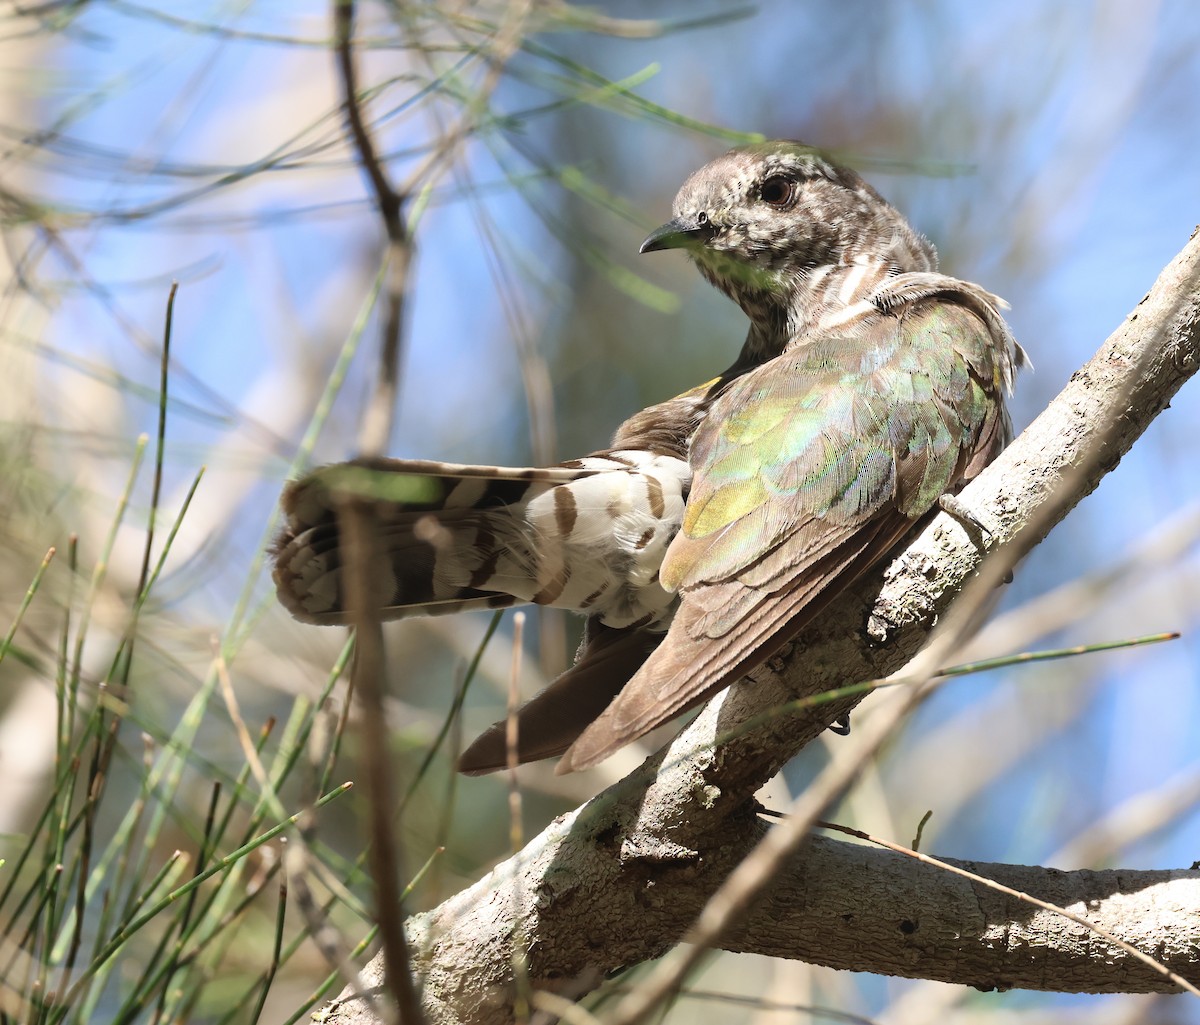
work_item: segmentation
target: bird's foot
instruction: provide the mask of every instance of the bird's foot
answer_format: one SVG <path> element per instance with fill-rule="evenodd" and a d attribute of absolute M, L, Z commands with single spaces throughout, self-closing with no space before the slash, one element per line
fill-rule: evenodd
<path fill-rule="evenodd" d="M 976 542 L 983 548 L 989 547 L 992 537 L 992 533 L 970 509 L 955 495 L 947 493 L 940 496 L 938 502 L 940 509 L 959 521 Z"/>
<path fill-rule="evenodd" d="M 944 494 L 939 499 L 940 508 L 958 521 L 964 528 L 981 550 L 986 552 L 991 548 L 994 534 L 956 495 Z M 1011 583 L 1014 577 L 1011 570 L 1006 574 L 1003 584 Z"/>

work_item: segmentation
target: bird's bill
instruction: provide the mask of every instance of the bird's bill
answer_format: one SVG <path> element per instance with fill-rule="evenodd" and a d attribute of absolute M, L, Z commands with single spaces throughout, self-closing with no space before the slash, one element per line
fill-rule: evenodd
<path fill-rule="evenodd" d="M 705 242 L 711 229 L 707 222 L 702 223 L 695 219 L 675 218 L 651 232 L 642 243 L 639 249 L 640 254 L 656 251 L 680 248 L 693 248 Z"/>

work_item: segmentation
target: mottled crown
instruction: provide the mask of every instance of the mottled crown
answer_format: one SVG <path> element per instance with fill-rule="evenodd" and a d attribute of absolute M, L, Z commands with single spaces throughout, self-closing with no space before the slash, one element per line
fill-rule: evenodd
<path fill-rule="evenodd" d="M 686 244 L 703 274 L 755 318 L 764 312 L 764 306 L 790 305 L 803 299 L 804 283 L 817 268 L 870 262 L 886 265 L 891 273 L 936 270 L 937 256 L 932 244 L 913 230 L 901 215 L 855 172 L 832 162 L 815 150 L 796 142 L 777 141 L 733 149 L 689 176 L 674 200 L 672 226 L 688 239 L 647 246 L 653 248 Z"/>

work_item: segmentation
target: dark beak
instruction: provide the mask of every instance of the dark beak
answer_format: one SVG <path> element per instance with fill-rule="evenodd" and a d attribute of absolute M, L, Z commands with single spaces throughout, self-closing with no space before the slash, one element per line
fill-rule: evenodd
<path fill-rule="evenodd" d="M 639 253 L 681 248 L 693 248 L 704 244 L 713 236 L 713 230 L 707 219 L 691 218 L 676 218 L 664 224 L 649 234 L 640 246 Z"/>

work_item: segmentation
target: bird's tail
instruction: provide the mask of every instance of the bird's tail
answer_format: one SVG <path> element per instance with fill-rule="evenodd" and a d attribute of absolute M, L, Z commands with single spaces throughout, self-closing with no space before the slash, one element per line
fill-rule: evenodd
<path fill-rule="evenodd" d="M 558 486 L 591 475 L 594 471 L 566 466 L 535 469 L 461 465 L 429 461 L 376 459 L 326 466 L 288 485 L 281 500 L 286 522 L 274 546 L 274 577 L 280 602 L 299 620 L 317 624 L 344 624 L 351 618 L 345 604 L 341 569 L 344 560 L 338 510 L 349 499 L 370 501 L 377 518 L 380 550 L 371 574 L 376 608 L 388 620 L 414 614 L 440 614 L 475 608 L 496 608 L 548 598 L 556 585 L 552 546 L 542 544 L 530 516 L 530 503 Z"/>
<path fill-rule="evenodd" d="M 611 629 L 603 626 L 593 617 L 588 620 L 583 641 L 574 664 L 517 712 L 516 761 L 522 763 L 562 755 L 587 727 L 596 719 L 662 640 L 664 634 L 640 628 Z M 508 762 L 509 722 L 501 719 L 485 731 L 462 752 L 458 762 L 459 771 L 469 775 L 481 775 L 505 768 Z"/>
<path fill-rule="evenodd" d="M 665 627 L 675 600 L 658 582 L 658 566 L 680 523 L 689 477 L 686 463 L 675 457 L 620 449 L 545 468 L 509 468 L 420 461 L 377 459 L 327 466 L 288 486 L 281 501 L 287 521 L 274 547 L 274 576 L 280 601 L 299 620 L 320 624 L 349 623 L 341 576 L 343 553 L 338 509 L 350 499 L 372 503 L 377 518 L 379 550 L 371 570 L 372 605 L 385 619 L 532 603 L 576 610 L 599 618 L 607 627 Z"/>

